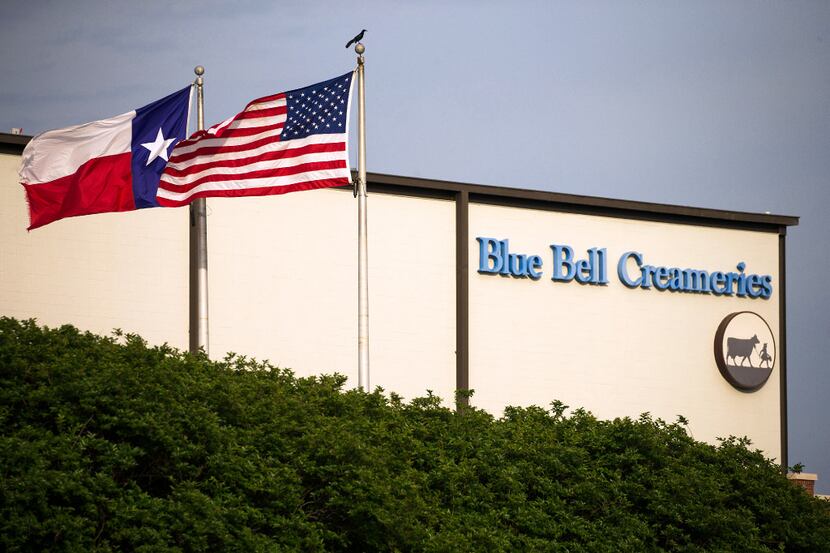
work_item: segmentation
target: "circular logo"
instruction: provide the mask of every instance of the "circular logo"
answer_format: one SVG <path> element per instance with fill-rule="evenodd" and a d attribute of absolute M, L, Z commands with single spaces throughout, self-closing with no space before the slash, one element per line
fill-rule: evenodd
<path fill-rule="evenodd" d="M 736 389 L 746 392 L 753 392 L 761 388 L 767 381 L 775 365 L 776 359 L 776 347 L 773 334 L 767 322 L 755 312 L 744 311 L 733 313 L 725 317 L 718 327 L 714 341 L 714 355 L 720 373 Z"/>

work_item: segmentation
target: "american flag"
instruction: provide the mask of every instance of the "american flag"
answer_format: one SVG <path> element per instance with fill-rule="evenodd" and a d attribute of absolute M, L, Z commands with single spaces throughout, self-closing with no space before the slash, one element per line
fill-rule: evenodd
<path fill-rule="evenodd" d="M 349 104 L 353 72 L 303 88 L 255 99 L 240 113 L 177 144 L 161 177 L 156 199 L 161 206 L 174 207 L 185 205 L 199 197 L 227 197 L 272 195 L 295 191 L 346 185 L 350 183 L 347 142 Z"/>

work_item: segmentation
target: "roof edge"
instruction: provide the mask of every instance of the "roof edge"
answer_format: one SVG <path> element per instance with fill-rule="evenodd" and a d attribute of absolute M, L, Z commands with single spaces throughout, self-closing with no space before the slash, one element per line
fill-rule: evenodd
<path fill-rule="evenodd" d="M 568 208 L 578 211 L 587 209 L 617 214 L 649 215 L 657 218 L 706 220 L 713 223 L 722 222 L 729 224 L 744 223 L 774 228 L 797 226 L 799 222 L 799 216 L 754 213 L 685 206 L 561 193 L 539 190 L 465 183 L 413 177 L 407 177 L 371 172 L 366 175 L 370 185 L 374 183 L 414 189 L 426 189 L 453 193 L 465 191 L 469 193 L 472 201 L 479 199 L 495 201 L 517 200 L 535 202 L 553 207 Z"/>
<path fill-rule="evenodd" d="M 0 132 L 0 153 L 16 153 L 20 154 L 28 143 L 32 138 L 32 136 L 26 135 L 20 135 Z"/>

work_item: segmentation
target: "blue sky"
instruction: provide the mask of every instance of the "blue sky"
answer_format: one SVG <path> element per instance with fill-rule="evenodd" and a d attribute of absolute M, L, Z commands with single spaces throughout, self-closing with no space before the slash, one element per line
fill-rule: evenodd
<path fill-rule="evenodd" d="M 818 489 L 830 494 L 830 352 L 825 350 L 830 331 L 830 296 L 825 289 L 830 266 L 827 242 L 830 231 L 830 45 L 830 2 L 683 1 L 403 2 L 271 2 L 202 0 L 170 2 L 6 2 L 0 22 L 0 131 L 21 126 L 26 134 L 112 116 L 145 104 L 191 82 L 195 64 L 206 66 L 206 124 L 211 124 L 239 111 L 252 98 L 313 83 L 342 73 L 354 66 L 354 53 L 343 46 L 359 29 L 366 29 L 369 171 L 722 209 L 799 215 L 802 223 L 788 234 L 788 347 L 790 460 L 819 473 Z"/>

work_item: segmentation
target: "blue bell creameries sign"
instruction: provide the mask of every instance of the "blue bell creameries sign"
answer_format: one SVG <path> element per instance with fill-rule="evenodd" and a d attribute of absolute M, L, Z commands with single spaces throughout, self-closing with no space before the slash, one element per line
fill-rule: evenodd
<path fill-rule="evenodd" d="M 617 262 L 617 277 L 626 287 L 678 292 L 711 294 L 717 296 L 731 296 L 768 299 L 773 293 L 772 276 L 748 273 L 744 262 L 738 262 L 733 271 L 712 271 L 696 268 L 669 267 L 647 264 L 645 255 L 636 251 L 627 251 L 620 256 Z M 608 285 L 607 248 L 591 247 L 583 254 L 578 255 L 569 245 L 551 244 L 549 258 L 551 262 L 551 281 L 565 283 L 575 281 L 584 285 Z M 538 280 L 544 276 L 544 261 L 542 255 L 530 255 L 510 252 L 508 240 L 477 236 L 479 247 L 479 273 Z"/>

